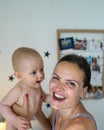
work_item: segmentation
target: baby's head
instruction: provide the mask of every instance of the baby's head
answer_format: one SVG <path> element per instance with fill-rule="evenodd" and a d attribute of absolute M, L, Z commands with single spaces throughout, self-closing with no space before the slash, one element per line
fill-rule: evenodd
<path fill-rule="evenodd" d="M 12 58 L 12 62 L 13 68 L 15 72 L 20 72 L 24 71 L 24 70 L 26 66 L 27 65 L 33 61 L 36 60 L 35 62 L 37 62 L 38 59 L 42 61 L 43 63 L 41 55 L 34 49 L 26 47 L 19 47 L 21 48 L 17 48 L 13 53 Z"/>

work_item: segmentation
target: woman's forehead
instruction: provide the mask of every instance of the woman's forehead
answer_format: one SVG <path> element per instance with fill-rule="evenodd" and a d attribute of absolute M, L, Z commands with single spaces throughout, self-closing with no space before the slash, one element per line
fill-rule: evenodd
<path fill-rule="evenodd" d="M 78 65 L 73 63 L 64 61 L 65 62 L 61 62 L 57 64 L 54 70 L 54 73 L 57 73 L 58 75 L 69 76 L 71 75 L 71 77 L 81 77 L 79 76 L 83 77 L 84 76 L 84 72 L 78 67 Z"/>
<path fill-rule="evenodd" d="M 67 70 L 76 69 L 80 69 L 77 64 L 65 61 L 59 63 L 55 66 L 55 70 L 58 69 L 62 68 Z"/>

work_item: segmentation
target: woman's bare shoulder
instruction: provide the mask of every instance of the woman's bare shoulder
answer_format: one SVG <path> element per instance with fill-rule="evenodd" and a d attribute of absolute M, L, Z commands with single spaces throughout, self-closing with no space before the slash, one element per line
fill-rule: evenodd
<path fill-rule="evenodd" d="M 63 127 L 65 127 L 61 129 L 63 130 L 70 130 L 68 129 L 73 130 L 96 130 L 96 127 L 93 121 L 94 120 L 92 120 L 88 118 L 83 117 L 79 117 L 68 121 L 66 123 L 65 122 Z"/>

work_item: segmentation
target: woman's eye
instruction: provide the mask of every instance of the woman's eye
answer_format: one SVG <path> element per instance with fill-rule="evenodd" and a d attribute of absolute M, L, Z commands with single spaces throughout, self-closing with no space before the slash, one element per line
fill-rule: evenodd
<path fill-rule="evenodd" d="M 69 81 L 71 82 L 67 82 L 67 85 L 72 87 L 76 86 L 75 82 Z"/>
<path fill-rule="evenodd" d="M 56 81 L 60 80 L 59 79 L 58 77 L 54 76 L 51 78 Z"/>

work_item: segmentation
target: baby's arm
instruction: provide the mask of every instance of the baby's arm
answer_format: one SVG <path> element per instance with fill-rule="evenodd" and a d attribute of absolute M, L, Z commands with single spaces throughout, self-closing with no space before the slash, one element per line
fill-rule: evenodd
<path fill-rule="evenodd" d="M 21 130 L 26 130 L 27 126 L 28 128 L 29 123 L 28 122 L 25 118 L 18 116 L 13 112 L 11 108 L 12 104 L 13 104 L 17 101 L 18 97 L 18 96 L 20 93 L 17 87 L 14 87 L 14 88 L 10 90 L 6 96 L 1 100 L 0 105 L 0 112 L 2 115 L 6 120 L 7 121 L 14 125 L 15 127 Z"/>

